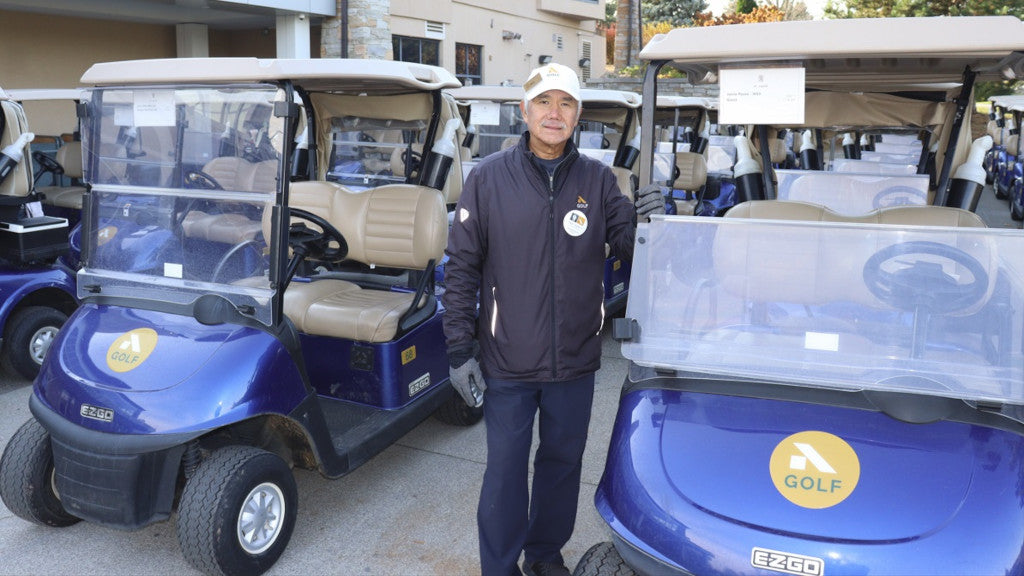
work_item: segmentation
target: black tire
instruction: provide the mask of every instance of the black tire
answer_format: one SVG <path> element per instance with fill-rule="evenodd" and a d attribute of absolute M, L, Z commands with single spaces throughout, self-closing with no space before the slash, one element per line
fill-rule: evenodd
<path fill-rule="evenodd" d="M 582 557 L 573 572 L 573 576 L 636 576 L 635 572 L 625 563 L 611 542 L 601 542 L 591 547 Z"/>
<path fill-rule="evenodd" d="M 53 482 L 54 470 L 52 451 L 49 434 L 35 419 L 30 419 L 21 426 L 10 439 L 0 461 L 0 498 L 8 509 L 19 518 L 44 526 L 65 527 L 77 523 L 80 519 L 66 512 L 61 504 Z"/>
<path fill-rule="evenodd" d="M 1012 220 L 1019 221 L 1024 220 L 1024 209 L 1019 209 L 1017 203 L 1011 200 L 1010 215 Z"/>
<path fill-rule="evenodd" d="M 17 311 L 8 319 L 4 332 L 2 355 L 0 361 L 8 372 L 17 374 L 32 381 L 38 374 L 44 357 L 57 334 L 67 319 L 67 315 L 57 309 L 44 306 L 31 306 Z"/>
<path fill-rule="evenodd" d="M 449 399 L 436 410 L 434 415 L 440 421 L 447 424 L 458 426 L 469 426 L 475 424 L 481 420 L 483 416 L 483 407 L 469 407 L 458 393 L 452 393 Z"/>
<path fill-rule="evenodd" d="M 296 484 L 289 466 L 279 457 L 269 452 L 250 446 L 229 446 L 215 451 L 201 463 L 184 487 L 178 510 L 177 533 L 184 557 L 196 568 L 206 574 L 243 575 L 261 575 L 274 564 L 287 546 L 295 525 L 298 498 Z M 255 524 L 261 526 L 248 537 L 239 533 L 244 526 L 243 513 L 254 511 L 251 506 L 258 508 Z"/>
<path fill-rule="evenodd" d="M 1007 195 L 1005 191 L 1003 191 L 998 178 L 993 181 L 993 188 L 995 195 L 997 199 L 1006 199 Z"/>

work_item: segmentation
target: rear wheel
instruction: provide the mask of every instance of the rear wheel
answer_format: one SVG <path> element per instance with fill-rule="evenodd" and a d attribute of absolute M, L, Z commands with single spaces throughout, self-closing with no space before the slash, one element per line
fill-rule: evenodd
<path fill-rule="evenodd" d="M 483 416 L 483 407 L 474 407 L 468 406 L 459 394 L 453 393 L 448 400 L 435 411 L 435 417 L 442 422 L 452 425 L 461 426 L 470 426 L 480 421 Z"/>
<path fill-rule="evenodd" d="M 61 504 L 56 487 L 52 449 L 48 432 L 34 419 L 30 419 L 21 426 L 11 438 L 0 459 L 0 498 L 8 509 L 18 517 L 37 524 L 54 527 L 64 527 L 80 522 L 78 518 L 66 512 Z"/>
<path fill-rule="evenodd" d="M 31 380 L 38 374 L 44 358 L 57 334 L 67 319 L 66 315 L 57 309 L 44 306 L 31 306 L 15 312 L 8 321 L 5 331 L 1 362 L 6 370 Z"/>
<path fill-rule="evenodd" d="M 263 573 L 273 565 L 283 552 L 293 531 L 297 512 L 297 488 L 291 469 L 280 457 L 258 448 L 246 446 L 230 446 L 217 450 L 201 463 L 185 486 L 179 507 L 177 530 L 183 554 L 192 565 L 204 573 L 254 575 Z"/>
<path fill-rule="evenodd" d="M 635 572 L 625 563 L 611 542 L 602 542 L 591 547 L 583 556 L 573 572 L 573 576 L 636 576 Z"/>
<path fill-rule="evenodd" d="M 994 180 L 992 184 L 995 195 L 997 199 L 1006 199 L 1007 195 L 1000 183 L 1000 179 L 998 175 L 994 178 Z"/>
<path fill-rule="evenodd" d="M 1011 202 L 1010 213 L 1013 220 L 1019 221 L 1024 220 L 1024 198 L 1014 198 Z"/>

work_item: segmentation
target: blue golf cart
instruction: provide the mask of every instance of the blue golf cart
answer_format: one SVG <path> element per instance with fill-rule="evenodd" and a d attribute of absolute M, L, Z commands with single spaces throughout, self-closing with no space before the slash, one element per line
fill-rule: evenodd
<path fill-rule="evenodd" d="M 6 154 L 0 160 L 0 281 L 0 331 L 3 341 L 0 351 L 0 362 L 9 373 L 30 380 L 35 377 L 58 331 L 77 306 L 75 283 L 75 260 L 69 252 L 69 225 L 66 219 L 44 215 L 35 189 L 31 156 L 31 141 L 35 135 L 31 133 L 24 109 L 14 97 L 0 89 L 0 149 Z"/>
<path fill-rule="evenodd" d="M 652 125 L 659 73 L 670 67 L 686 72 L 692 81 L 720 80 L 723 93 L 718 114 L 748 126 L 747 135 L 765 135 L 758 122 L 842 132 L 863 127 L 923 127 L 924 111 L 931 110 L 926 131 L 938 141 L 938 185 L 915 203 L 840 212 L 829 207 L 827 194 L 799 200 L 779 200 L 771 170 L 763 168 L 757 199 L 739 203 L 719 219 L 663 215 L 639 226 L 628 310 L 612 327 L 630 363 L 594 504 L 611 537 L 588 550 L 576 568 L 575 575 L 986 575 L 1024 574 L 1024 498 L 1024 270 L 1019 263 L 1024 237 L 1016 230 L 989 228 L 969 207 L 985 182 L 981 161 L 989 141 L 969 144 L 969 125 L 963 122 L 975 80 L 1024 76 L 1024 24 L 1014 16 L 803 21 L 680 29 L 655 37 L 640 54 L 647 61 L 641 129 Z M 640 182 L 650 182 L 655 144 L 645 140 L 641 147 Z M 823 137 L 822 169 L 805 172 L 829 174 L 833 137 Z M 817 93 L 846 105 L 816 110 Z M 932 124 L 952 108 L 950 126 Z M 759 83 L 760 94 L 751 94 L 746 78 Z M 728 111 L 726 98 L 747 99 Z"/>
<path fill-rule="evenodd" d="M 433 292 L 434 268 L 447 242 L 444 166 L 432 151 L 446 137 L 457 108 L 443 90 L 460 84 L 444 69 L 410 63 L 367 60 L 277 60 L 200 58 L 100 63 L 88 69 L 81 81 L 93 87 L 83 99 L 82 143 L 87 191 L 83 198 L 81 267 L 77 285 L 82 302 L 52 345 L 29 400 L 32 417 L 13 435 L 0 459 L 0 498 L 15 516 L 45 526 L 63 527 L 82 520 L 129 531 L 176 516 L 177 532 L 185 559 L 205 574 L 262 574 L 286 548 L 296 522 L 297 494 L 291 467 L 310 469 L 335 479 L 360 466 L 431 415 L 460 426 L 478 422 L 483 409 L 468 407 L 451 389 L 441 324 L 443 310 Z M 415 146 L 427 151 L 414 177 L 403 168 L 393 173 L 383 160 Z M 296 143 L 304 141 L 308 153 L 302 167 L 293 170 Z M 125 154 L 127 134 L 136 153 Z"/>

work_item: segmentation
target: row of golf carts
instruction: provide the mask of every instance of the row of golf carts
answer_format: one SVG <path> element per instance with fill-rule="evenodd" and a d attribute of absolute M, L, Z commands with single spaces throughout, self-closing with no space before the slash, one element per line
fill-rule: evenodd
<path fill-rule="evenodd" d="M 986 181 L 991 184 L 997 198 L 1008 201 L 1010 215 L 1013 220 L 1020 221 L 1024 220 L 1024 165 L 1022 161 L 1019 138 L 1020 125 L 1024 119 L 1024 96 L 1016 95 L 994 96 L 989 98 L 990 105 L 989 120 L 985 130 L 993 139 L 993 146 L 985 157 Z"/>
<path fill-rule="evenodd" d="M 626 310 L 613 329 L 630 364 L 595 504 L 612 537 L 583 555 L 577 574 L 1015 574 L 1024 572 L 1024 441 L 1024 235 L 987 227 L 973 211 L 985 182 L 982 160 L 990 141 L 970 142 L 969 110 L 975 80 L 1024 76 L 1024 24 L 1012 16 L 787 22 L 673 30 L 652 40 L 640 54 L 649 64 L 641 100 L 610 94 L 584 95 L 584 122 L 576 136 L 582 152 L 611 160 L 625 193 L 648 183 L 664 183 L 669 214 L 640 225 L 628 287 L 606 294 L 606 302 L 628 292 Z M 80 109 L 83 182 L 78 306 L 51 346 L 32 389 L 31 418 L 11 439 L 0 461 L 0 498 L 15 515 L 38 524 L 63 527 L 81 520 L 132 530 L 176 516 L 182 553 L 198 571 L 250 575 L 268 570 L 285 548 L 298 518 L 293 466 L 338 478 L 365 462 L 432 414 L 457 425 L 475 424 L 482 412 L 464 405 L 448 384 L 439 304 L 448 216 L 475 155 L 498 149 L 518 129 L 487 131 L 517 121 L 497 97 L 469 90 L 443 69 L 410 63 L 355 60 L 261 60 L 241 58 L 97 63 L 86 72 Z M 673 104 L 659 92 L 658 74 L 668 67 L 721 88 L 719 102 Z M 885 145 L 903 145 L 916 162 L 885 159 Z M 725 195 L 733 199 L 713 208 L 702 207 Z"/>

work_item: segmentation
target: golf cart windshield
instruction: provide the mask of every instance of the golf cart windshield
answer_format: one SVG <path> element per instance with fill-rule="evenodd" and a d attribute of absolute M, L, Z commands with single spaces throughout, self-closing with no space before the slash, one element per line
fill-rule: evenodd
<path fill-rule="evenodd" d="M 83 132 L 85 179 L 91 184 L 83 230 L 86 248 L 78 282 L 80 297 L 100 296 L 189 305 L 203 295 L 216 294 L 230 301 L 240 312 L 265 324 L 272 323 L 269 242 L 263 232 L 264 211 L 275 205 L 285 137 L 284 118 L 274 115 L 274 105 L 284 99 L 283 92 L 270 85 L 204 87 L 202 85 L 95 89 L 85 99 L 88 110 Z"/>
<path fill-rule="evenodd" d="M 1024 259 L 1024 236 L 1013 230 L 940 226 L 901 226 L 864 222 L 781 221 L 739 218 L 712 219 L 668 216 L 639 227 L 632 276 L 649 280 L 632 286 L 626 316 L 636 322 L 632 340 L 623 344 L 623 355 L 642 366 L 724 378 L 754 379 L 784 384 L 837 389 L 898 391 L 1007 404 L 1024 404 Z"/>

